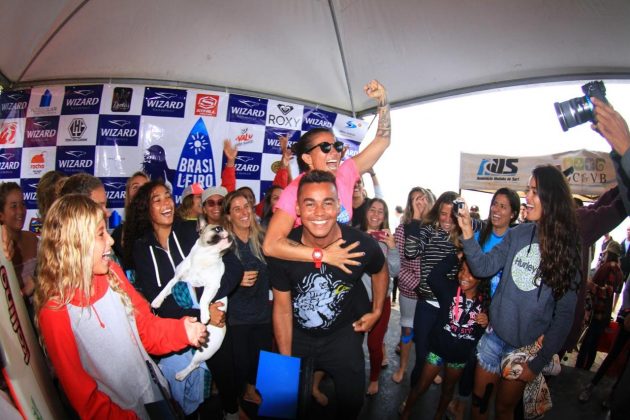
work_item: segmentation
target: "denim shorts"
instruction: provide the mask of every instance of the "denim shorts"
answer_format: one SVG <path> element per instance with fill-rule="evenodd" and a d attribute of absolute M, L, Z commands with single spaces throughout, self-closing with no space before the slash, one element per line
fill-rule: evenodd
<path fill-rule="evenodd" d="M 501 370 L 501 362 L 504 356 L 513 351 L 517 349 L 516 348 L 505 342 L 496 334 L 494 332 L 491 327 L 488 327 L 485 333 L 481 338 L 477 346 L 477 359 L 480 366 L 486 371 L 500 376 Z"/>

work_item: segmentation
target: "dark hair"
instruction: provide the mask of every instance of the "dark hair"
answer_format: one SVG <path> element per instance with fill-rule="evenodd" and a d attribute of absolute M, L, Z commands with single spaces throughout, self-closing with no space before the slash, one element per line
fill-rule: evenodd
<path fill-rule="evenodd" d="M 301 177 L 298 188 L 297 195 L 299 196 L 300 192 L 304 185 L 316 183 L 332 183 L 336 190 L 336 180 L 335 175 L 330 172 L 326 171 L 318 170 L 313 170 L 308 172 Z"/>
<path fill-rule="evenodd" d="M 125 187 L 125 211 L 127 211 L 127 208 L 131 201 L 129 197 L 130 197 L 130 191 L 132 183 L 132 180 L 137 177 L 144 177 L 148 182 L 150 179 L 149 177 L 145 172 L 141 171 L 136 171 L 136 172 L 132 174 L 132 176 L 127 179 Z"/>
<path fill-rule="evenodd" d="M 491 201 L 491 208 L 487 219 L 484 224 L 484 226 L 479 236 L 479 243 L 482 247 L 490 237 L 490 235 L 493 229 L 492 218 L 492 205 L 499 194 L 506 196 L 509 202 L 511 210 L 510 226 L 512 226 L 518 217 L 521 204 L 520 203 L 520 199 L 516 191 L 509 188 L 504 187 L 497 190 L 494 194 Z"/>
<path fill-rule="evenodd" d="M 153 226 L 150 217 L 151 194 L 156 187 L 162 186 L 168 189 L 163 180 L 159 179 L 147 183 L 140 187 L 130 203 L 125 223 L 123 225 L 123 262 L 125 269 L 134 268 L 133 259 L 133 250 L 135 241 L 140 238 L 153 229 Z"/>
<path fill-rule="evenodd" d="M 361 224 L 360 228 L 363 232 L 368 230 L 367 213 L 374 203 L 378 202 L 382 204 L 384 208 L 384 219 L 380 226 L 379 225 L 379 230 L 385 229 L 389 229 L 389 215 L 387 203 L 382 199 L 377 197 L 369 200 L 366 209 L 363 219 L 361 220 Z"/>
<path fill-rule="evenodd" d="M 309 171 L 309 165 L 302 159 L 302 155 L 309 149 L 312 147 L 312 144 L 318 135 L 324 133 L 329 133 L 334 136 L 332 130 L 325 128 L 315 128 L 310 130 L 303 134 L 299 140 L 293 144 L 291 148 L 293 153 L 297 158 L 298 165 L 300 173 Z"/>
<path fill-rule="evenodd" d="M 45 173 L 41 178 L 36 189 L 36 197 L 39 216 L 43 222 L 47 212 L 57 198 L 57 184 L 62 180 L 68 179 L 67 177 L 63 172 L 53 170 Z"/>
<path fill-rule="evenodd" d="M 263 205 L 261 221 L 261 226 L 267 227 L 271 218 L 273 214 L 273 209 L 271 203 L 271 199 L 274 191 L 277 189 L 283 190 L 283 188 L 277 185 L 273 185 L 268 188 L 265 194 L 263 201 Z"/>
<path fill-rule="evenodd" d="M 535 277 L 552 289 L 554 297 L 557 301 L 569 290 L 577 290 L 579 283 L 574 281 L 575 275 L 580 272 L 581 254 L 580 240 L 574 201 L 565 177 L 557 168 L 551 165 L 537 166 L 533 171 L 532 175 L 536 181 L 537 191 L 542 207 L 542 215 L 537 224 L 540 247 L 540 263 Z"/>
<path fill-rule="evenodd" d="M 425 224 L 432 225 L 436 230 L 439 226 L 439 218 L 442 205 L 452 205 L 454 200 L 458 199 L 459 195 L 453 191 L 447 191 L 440 195 L 433 206 L 425 216 L 423 222 Z M 450 216 L 452 220 L 453 226 L 449 234 L 450 240 L 457 248 L 461 248 L 461 244 L 459 238 L 461 234 L 461 228 L 460 228 L 451 211 Z"/>
<path fill-rule="evenodd" d="M 22 192 L 20 185 L 14 182 L 2 182 L 0 185 L 0 212 L 4 212 L 4 208 L 6 204 L 6 200 L 9 193 L 15 190 Z"/>
<path fill-rule="evenodd" d="M 77 173 L 67 178 L 60 192 L 60 196 L 74 193 L 88 196 L 95 190 L 102 187 L 104 188 L 103 184 L 100 179 L 92 175 L 85 173 Z"/>

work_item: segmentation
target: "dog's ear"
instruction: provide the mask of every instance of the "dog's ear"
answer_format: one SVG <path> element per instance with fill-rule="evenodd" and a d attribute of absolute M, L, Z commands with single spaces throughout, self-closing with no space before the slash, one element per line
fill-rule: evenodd
<path fill-rule="evenodd" d="M 202 215 L 198 217 L 198 232 L 201 233 L 207 225 L 208 224 L 206 220 L 205 215 Z"/>

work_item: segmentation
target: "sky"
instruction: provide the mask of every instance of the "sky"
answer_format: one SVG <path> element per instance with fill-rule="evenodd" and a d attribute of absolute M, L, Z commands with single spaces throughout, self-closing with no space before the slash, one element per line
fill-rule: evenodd
<path fill-rule="evenodd" d="M 437 196 L 447 190 L 459 191 L 459 164 L 461 152 L 533 156 L 582 149 L 610 152 L 608 143 L 586 123 L 563 132 L 558 122 L 554 108 L 554 103 L 582 96 L 581 86 L 590 80 L 532 85 L 525 87 L 504 88 L 429 102 L 392 111 L 392 144 L 374 167 L 391 213 L 396 205 L 404 206 L 408 192 L 414 185 L 430 188 Z M 630 122 L 630 82 L 605 80 L 608 101 Z M 477 204 L 483 218 L 487 217 L 492 195 L 462 190 L 462 195 L 470 205 Z M 611 235 L 619 242 L 626 236 L 626 227 L 630 224 L 627 218 Z M 377 123 L 373 123 L 364 141 L 369 142 L 374 136 Z M 373 196 L 369 176 L 365 176 L 364 180 L 370 196 Z"/>

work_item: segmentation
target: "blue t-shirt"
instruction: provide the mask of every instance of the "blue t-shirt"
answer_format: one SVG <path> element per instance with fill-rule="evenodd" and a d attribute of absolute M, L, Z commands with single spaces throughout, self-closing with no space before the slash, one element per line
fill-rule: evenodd
<path fill-rule="evenodd" d="M 486 241 L 481 247 L 483 252 L 486 253 L 490 252 L 491 249 L 502 241 L 509 228 L 500 236 L 496 235 L 492 230 L 489 236 Z M 501 278 L 503 270 L 501 270 L 493 276 L 490 281 L 490 290 L 491 298 L 495 292 Z M 476 241 L 479 243 L 480 231 L 475 231 L 474 236 Z"/>

